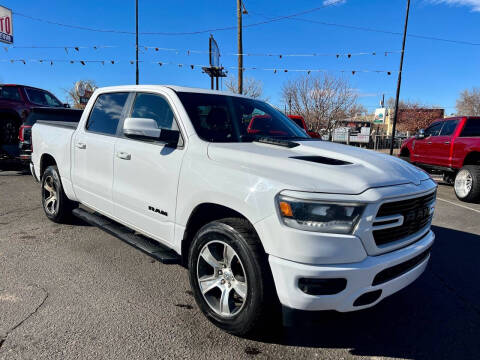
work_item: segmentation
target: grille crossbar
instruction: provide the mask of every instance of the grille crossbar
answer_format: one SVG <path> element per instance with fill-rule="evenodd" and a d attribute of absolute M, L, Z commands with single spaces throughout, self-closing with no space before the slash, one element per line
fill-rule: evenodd
<path fill-rule="evenodd" d="M 395 227 L 373 231 L 373 235 L 376 245 L 379 246 L 385 245 L 402 239 L 418 232 L 427 226 L 430 222 L 433 216 L 430 211 L 431 204 L 435 201 L 436 192 L 416 198 L 394 202 L 390 202 L 382 204 L 377 214 L 377 218 L 382 217 L 396 215 L 402 215 L 404 220 L 402 225 Z M 377 223 L 373 223 L 374 228 Z"/>

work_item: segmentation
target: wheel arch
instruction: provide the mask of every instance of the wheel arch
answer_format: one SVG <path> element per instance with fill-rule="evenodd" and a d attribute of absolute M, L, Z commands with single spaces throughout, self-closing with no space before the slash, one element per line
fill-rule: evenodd
<path fill-rule="evenodd" d="M 191 212 L 186 225 L 182 240 L 181 247 L 182 264 L 187 265 L 188 263 L 188 255 L 191 244 L 195 235 L 201 227 L 212 221 L 228 218 L 239 218 L 244 219 L 247 221 L 258 236 L 258 234 L 250 220 L 240 212 L 229 207 L 215 203 L 206 202 L 197 205 Z"/>
<path fill-rule="evenodd" d="M 53 156 L 47 153 L 43 153 L 40 159 L 40 170 L 38 175 L 40 180 L 42 179 L 44 171 L 46 170 L 48 166 L 57 165 L 57 164 Z"/>
<path fill-rule="evenodd" d="M 474 151 L 469 153 L 468 153 L 464 160 L 463 165 L 463 166 L 468 165 L 480 165 L 480 152 L 478 151 Z"/>

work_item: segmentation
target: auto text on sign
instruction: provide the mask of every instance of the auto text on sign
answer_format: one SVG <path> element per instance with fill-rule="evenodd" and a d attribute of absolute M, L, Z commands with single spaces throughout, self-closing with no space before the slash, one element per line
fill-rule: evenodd
<path fill-rule="evenodd" d="M 0 6 L 0 42 L 11 44 L 13 43 L 13 29 L 12 12 L 10 9 Z"/>

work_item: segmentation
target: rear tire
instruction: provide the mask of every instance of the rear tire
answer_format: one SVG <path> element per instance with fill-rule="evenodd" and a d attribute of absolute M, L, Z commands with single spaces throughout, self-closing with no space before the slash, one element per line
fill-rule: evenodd
<path fill-rule="evenodd" d="M 42 206 L 47 217 L 52 221 L 58 223 L 68 223 L 72 217 L 72 210 L 79 205 L 77 203 L 72 201 L 65 195 L 58 170 L 57 166 L 49 166 L 44 172 L 42 176 L 41 186 Z"/>
<path fill-rule="evenodd" d="M 269 315 L 274 314 L 279 305 L 266 255 L 255 231 L 247 220 L 239 218 L 228 218 L 209 223 L 200 229 L 193 240 L 189 255 L 189 269 L 190 281 L 196 302 L 206 317 L 217 326 L 230 333 L 241 336 L 249 334 L 259 329 L 260 325 L 269 322 L 263 320 Z"/>
<path fill-rule="evenodd" d="M 455 193 L 458 199 L 465 202 L 475 202 L 480 200 L 480 165 L 466 165 L 458 172 L 455 178 L 454 187 Z"/>

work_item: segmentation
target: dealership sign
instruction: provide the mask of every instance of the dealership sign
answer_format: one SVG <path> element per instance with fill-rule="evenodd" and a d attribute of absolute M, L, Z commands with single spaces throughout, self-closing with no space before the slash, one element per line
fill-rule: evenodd
<path fill-rule="evenodd" d="M 13 44 L 13 30 L 12 11 L 9 9 L 2 6 L 0 6 L 0 42 L 8 43 L 9 44 Z"/>
<path fill-rule="evenodd" d="M 386 109 L 387 108 L 378 108 L 375 110 L 375 114 L 374 123 L 381 124 L 385 123 Z"/>

